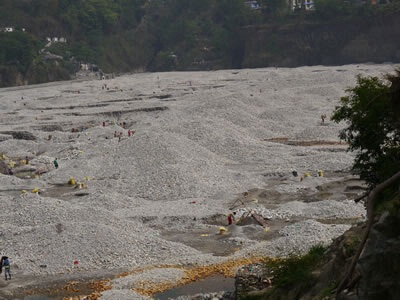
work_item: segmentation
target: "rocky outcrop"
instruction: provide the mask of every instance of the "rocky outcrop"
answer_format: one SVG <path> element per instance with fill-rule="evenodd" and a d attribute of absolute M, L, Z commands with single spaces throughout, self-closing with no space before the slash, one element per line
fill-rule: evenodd
<path fill-rule="evenodd" d="M 362 299 L 400 299 L 400 211 L 397 216 L 386 213 L 382 215 L 379 221 L 373 228 L 371 232 L 369 241 L 363 254 L 359 261 L 358 268 L 361 278 L 358 286 L 359 294 Z"/>
<path fill-rule="evenodd" d="M 247 295 L 252 293 L 261 291 L 269 287 L 269 282 L 265 275 L 265 264 L 253 264 L 241 267 L 237 272 L 235 278 L 235 299 L 244 299 Z"/>

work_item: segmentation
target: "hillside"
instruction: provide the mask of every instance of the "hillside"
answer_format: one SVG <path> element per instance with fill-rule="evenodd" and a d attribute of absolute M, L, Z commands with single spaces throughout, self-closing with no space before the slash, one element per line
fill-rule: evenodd
<path fill-rule="evenodd" d="M 280 67 L 294 67 L 308 65 L 339 65 L 353 63 L 400 62 L 399 43 L 400 11 L 398 2 L 374 6 L 349 4 L 343 6 L 339 0 L 322 0 L 315 11 L 295 10 L 291 11 L 262 0 L 262 9 L 256 10 L 250 8 L 241 0 L 218 1 L 214 0 L 200 1 L 189 1 L 177 0 L 171 1 L 119 0 L 113 1 L 91 0 L 82 2 L 71 0 L 21 1 L 4 0 L 0 4 L 0 29 L 12 28 L 13 32 L 0 32 L 0 87 L 39 83 L 74 78 L 83 65 L 95 70 L 99 78 L 99 72 L 110 73 L 120 73 L 150 71 L 191 70 L 209 70 L 233 68 Z"/>
<path fill-rule="evenodd" d="M 355 63 L 373 63 L 400 62 L 400 42 L 396 37 L 400 36 L 400 12 L 369 18 L 354 18 L 342 20 L 334 20 L 329 22 L 307 23 L 278 26 L 262 26 L 247 29 L 245 35 L 245 52 L 241 66 L 250 68 L 261 66 L 294 67 L 305 65 L 339 65 Z"/>

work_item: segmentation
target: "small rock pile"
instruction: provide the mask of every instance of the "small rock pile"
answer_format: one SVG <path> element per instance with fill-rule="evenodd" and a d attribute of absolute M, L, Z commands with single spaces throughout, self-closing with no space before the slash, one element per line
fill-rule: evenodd
<path fill-rule="evenodd" d="M 262 290 L 268 288 L 270 285 L 270 280 L 265 277 L 265 266 L 261 263 L 255 263 L 257 264 L 252 264 L 241 267 L 238 271 L 236 275 L 235 282 L 235 299 L 243 299 L 249 292 Z"/>

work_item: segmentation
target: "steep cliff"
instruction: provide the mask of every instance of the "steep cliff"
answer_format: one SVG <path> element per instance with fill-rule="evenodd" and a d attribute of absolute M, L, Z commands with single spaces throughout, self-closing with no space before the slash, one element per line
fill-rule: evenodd
<path fill-rule="evenodd" d="M 384 16 L 379 16 L 371 18 L 354 18 L 346 20 L 337 20 L 327 23 L 300 23 L 288 25 L 270 25 L 246 28 L 243 33 L 245 45 L 245 52 L 242 64 L 242 68 L 262 67 L 295 67 L 305 65 L 338 65 L 371 62 L 375 63 L 392 62 L 400 62 L 400 54 L 400 13 L 395 13 Z"/>

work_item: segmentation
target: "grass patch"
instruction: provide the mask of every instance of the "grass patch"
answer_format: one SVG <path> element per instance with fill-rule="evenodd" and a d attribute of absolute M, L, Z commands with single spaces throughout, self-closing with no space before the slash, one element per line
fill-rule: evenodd
<path fill-rule="evenodd" d="M 265 277 L 272 278 L 272 287 L 259 294 L 252 294 L 248 295 L 243 298 L 247 300 L 272 299 L 276 300 L 285 299 L 296 299 L 315 284 L 316 277 L 314 272 L 325 262 L 326 254 L 326 247 L 320 245 L 316 245 L 310 249 L 308 253 L 304 255 L 300 255 L 294 254 L 284 259 L 266 261 L 266 272 Z"/>
<path fill-rule="evenodd" d="M 325 251 L 325 247 L 318 245 L 311 248 L 308 253 L 303 256 L 299 255 L 290 255 L 287 259 L 280 261 L 273 262 L 268 265 L 268 276 L 273 278 L 274 287 L 283 288 L 291 286 L 297 284 L 307 285 L 312 282 L 313 276 L 312 272 L 316 267 L 322 260 L 324 256 Z"/>

